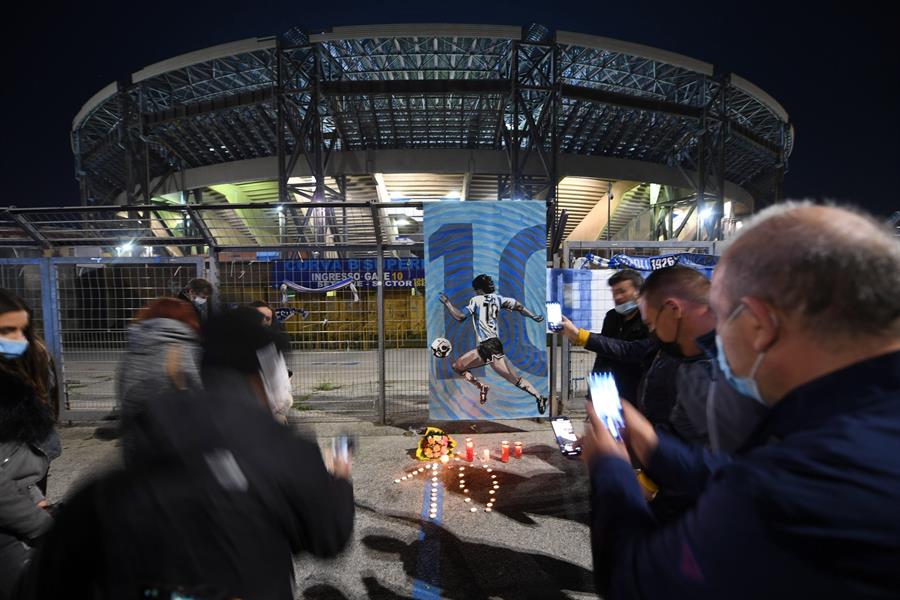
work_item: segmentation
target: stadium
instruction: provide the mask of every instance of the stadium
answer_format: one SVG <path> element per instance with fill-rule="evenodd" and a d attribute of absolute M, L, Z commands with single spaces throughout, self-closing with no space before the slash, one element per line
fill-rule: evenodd
<path fill-rule="evenodd" d="M 547 29 L 541 26 L 388 25 L 367 27 L 338 27 L 326 33 L 308 34 L 295 30 L 277 38 L 243 40 L 176 57 L 133 73 L 128 81 L 110 84 L 85 103 L 73 122 L 72 141 L 85 204 L 183 202 L 190 193 L 199 203 L 331 200 L 550 199 L 569 212 L 568 236 L 575 231 L 598 201 L 613 189 L 611 237 L 615 238 L 641 210 L 659 204 L 679 206 L 699 202 L 712 222 L 751 211 L 754 202 L 775 200 L 794 138 L 785 110 L 768 94 L 736 75 L 717 73 L 713 65 L 668 52 L 615 40 Z M 713 240 L 716 228 L 690 237 L 690 224 L 673 237 Z M 737 202 L 726 215 L 721 203 Z M 673 232 L 660 228 L 659 234 L 671 238 Z"/>
<path fill-rule="evenodd" d="M 307 414 L 380 416 L 382 420 L 422 411 L 426 347 L 422 296 L 422 207 L 424 202 L 543 200 L 548 206 L 548 242 L 552 250 L 603 242 L 658 252 L 666 247 L 708 252 L 713 241 L 725 239 L 756 206 L 778 201 L 795 136 L 786 112 L 770 95 L 739 76 L 692 58 L 629 42 L 532 26 L 422 24 L 339 27 L 316 33 L 295 28 L 280 36 L 237 41 L 178 56 L 144 68 L 98 91 L 77 113 L 70 131 L 82 206 L 56 209 L 11 209 L 1 215 L 2 246 L 49 250 L 59 261 L 41 276 L 36 263 L 4 277 L 5 286 L 25 290 L 38 278 L 58 291 L 59 321 L 52 332 L 68 373 L 70 410 L 108 410 L 113 397 L 111 375 L 131 314 L 148 299 L 180 290 L 190 277 L 201 273 L 214 281 L 225 304 L 264 299 L 285 309 L 285 326 L 295 347 L 294 370 L 306 374 L 295 386 L 296 409 Z M 280 285 L 285 269 L 297 271 L 295 289 Z M 350 277 L 355 284 L 332 290 L 327 284 Z"/>

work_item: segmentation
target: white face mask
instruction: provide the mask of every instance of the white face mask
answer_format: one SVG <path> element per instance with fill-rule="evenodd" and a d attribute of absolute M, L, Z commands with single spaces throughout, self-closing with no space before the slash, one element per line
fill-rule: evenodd
<path fill-rule="evenodd" d="M 193 303 L 197 306 L 202 306 L 207 302 L 207 298 L 200 297 L 196 297 L 193 299 Z"/>
<path fill-rule="evenodd" d="M 638 304 L 636 300 L 632 300 L 622 304 L 614 306 L 615 311 L 619 314 L 624 315 L 629 314 L 638 308 Z"/>
<path fill-rule="evenodd" d="M 292 391 L 287 367 L 283 357 L 274 344 L 270 344 L 256 352 L 260 365 L 260 373 L 270 409 L 276 415 L 286 415 L 293 404 Z"/>

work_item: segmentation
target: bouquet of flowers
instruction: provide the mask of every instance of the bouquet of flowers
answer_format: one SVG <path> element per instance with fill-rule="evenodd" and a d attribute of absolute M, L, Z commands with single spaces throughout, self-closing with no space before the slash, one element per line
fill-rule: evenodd
<path fill-rule="evenodd" d="M 453 449 L 456 447 L 456 443 L 449 435 L 439 428 L 428 426 L 420 441 L 416 452 L 416 456 L 419 460 L 426 461 L 431 461 L 438 460 L 444 454 L 451 454 Z"/>

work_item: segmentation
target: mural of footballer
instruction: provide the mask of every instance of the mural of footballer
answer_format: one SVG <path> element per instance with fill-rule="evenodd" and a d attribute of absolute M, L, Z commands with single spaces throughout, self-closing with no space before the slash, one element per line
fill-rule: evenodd
<path fill-rule="evenodd" d="M 540 414 L 544 414 L 547 406 L 547 398 L 542 396 L 530 382 L 517 375 L 509 359 L 505 356 L 498 329 L 500 309 L 504 309 L 517 312 L 539 323 L 543 321 L 544 317 L 533 313 L 516 300 L 495 294 L 495 286 L 491 277 L 485 274 L 480 274 L 471 282 L 476 294 L 462 310 L 455 308 L 443 291 L 438 297 L 455 321 L 462 322 L 472 315 L 477 347 L 459 356 L 451 367 L 455 372 L 480 389 L 480 404 L 486 404 L 490 387 L 472 375 L 471 370 L 488 364 L 503 378 L 534 397 Z"/>

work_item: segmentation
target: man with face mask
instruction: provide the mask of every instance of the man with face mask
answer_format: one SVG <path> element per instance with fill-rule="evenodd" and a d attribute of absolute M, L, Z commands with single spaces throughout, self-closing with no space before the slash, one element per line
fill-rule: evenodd
<path fill-rule="evenodd" d="M 600 334 L 613 339 L 628 341 L 646 340 L 649 331 L 641 318 L 637 302 L 643 279 L 639 273 L 633 270 L 625 269 L 614 274 L 608 280 L 615 305 L 605 316 Z M 612 358 L 597 353 L 592 372 L 610 371 L 613 375 L 621 397 L 632 402 L 636 402 L 638 385 L 642 374 L 641 365 Z"/>
<path fill-rule="evenodd" d="M 642 318 L 650 329 L 650 338 L 656 342 L 662 354 L 679 362 L 674 378 L 675 394 L 672 404 L 653 405 L 654 398 L 649 397 L 641 408 L 651 421 L 686 441 L 708 445 L 714 451 L 731 451 L 740 446 L 766 412 L 763 406 L 750 400 L 729 384 L 717 369 L 715 335 L 716 318 L 709 304 L 710 281 L 699 272 L 687 267 L 675 266 L 656 271 L 650 275 L 642 288 L 639 302 Z"/>
<path fill-rule="evenodd" d="M 674 434 L 686 441 L 710 446 L 715 451 L 736 449 L 755 426 L 764 411 L 763 407 L 741 396 L 717 373 L 715 362 L 715 316 L 709 308 L 709 281 L 701 273 L 688 267 L 674 266 L 653 272 L 642 285 L 639 300 L 640 315 L 650 332 L 648 340 L 626 342 L 578 329 L 565 320 L 563 333 L 603 358 L 612 358 L 621 362 L 642 365 L 643 371 L 635 403 L 653 426 Z"/>
<path fill-rule="evenodd" d="M 716 455 L 657 431 L 633 408 L 625 404 L 626 436 L 630 452 L 659 484 L 676 486 L 694 497 L 693 509 L 662 529 L 647 509 L 623 445 L 615 441 L 588 406 L 593 421 L 581 445 L 592 479 L 592 530 L 595 583 L 603 598 L 896 598 L 900 582 L 900 410 L 900 242 L 883 226 L 866 216 L 843 209 L 786 202 L 763 211 L 736 235 L 714 274 L 709 304 L 716 316 L 718 362 L 731 384 L 771 409 L 745 444 L 731 456 Z"/>
<path fill-rule="evenodd" d="M 179 293 L 177 297 L 190 303 L 194 308 L 201 323 L 205 323 L 210 313 L 208 302 L 213 293 L 214 289 L 210 282 L 201 278 L 196 278 L 191 280 L 185 288 Z"/>

